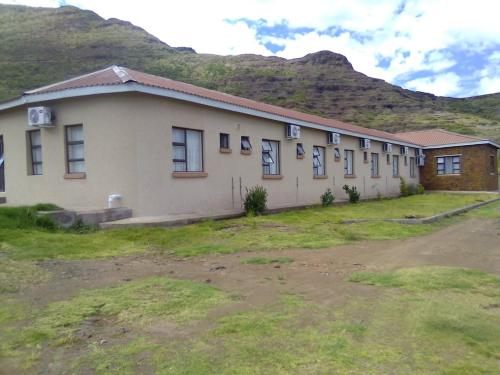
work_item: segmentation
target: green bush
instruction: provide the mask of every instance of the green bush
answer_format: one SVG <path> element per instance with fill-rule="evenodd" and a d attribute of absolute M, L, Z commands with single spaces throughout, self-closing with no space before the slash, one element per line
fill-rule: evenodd
<path fill-rule="evenodd" d="M 420 194 L 424 194 L 425 190 L 423 185 L 422 184 L 418 184 L 417 187 L 417 193 Z"/>
<path fill-rule="evenodd" d="M 357 190 L 356 186 L 353 186 L 351 187 L 347 184 L 343 186 L 343 190 L 349 195 L 349 202 L 352 203 L 356 203 L 358 202 L 360 198 L 360 194 Z"/>
<path fill-rule="evenodd" d="M 62 208 L 54 204 L 50 203 L 39 203 L 31 207 L 37 211 L 55 211 L 62 210 Z"/>
<path fill-rule="evenodd" d="M 265 188 L 258 185 L 246 190 L 246 194 L 244 204 L 244 208 L 247 215 L 259 215 L 263 214 L 266 209 L 267 199 L 267 192 Z"/>
<path fill-rule="evenodd" d="M 53 230 L 57 229 L 57 224 L 50 218 L 46 216 L 38 216 L 38 210 L 36 206 L 23 206 L 19 207 L 4 207 L 0 208 L 0 228 L 7 229 L 25 229 L 40 228 L 48 230 Z"/>
<path fill-rule="evenodd" d="M 400 196 L 405 197 L 411 195 L 409 189 L 409 187 L 406 181 L 403 177 L 400 177 Z"/>
<path fill-rule="evenodd" d="M 332 205 L 334 201 L 335 198 L 331 189 L 329 188 L 328 188 L 325 193 L 321 195 L 321 203 L 323 207 L 327 207 Z"/>

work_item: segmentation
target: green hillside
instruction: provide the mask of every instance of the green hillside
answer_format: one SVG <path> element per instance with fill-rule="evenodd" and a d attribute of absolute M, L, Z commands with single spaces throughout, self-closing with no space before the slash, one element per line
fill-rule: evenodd
<path fill-rule="evenodd" d="M 365 126 L 391 131 L 440 127 L 464 133 L 487 136 L 500 141 L 500 94 L 461 99 L 437 97 L 431 94 L 409 91 L 355 71 L 344 56 L 323 50 L 297 59 L 286 59 L 253 55 L 223 56 L 199 54 L 189 48 L 174 48 L 128 22 L 115 19 L 106 20 L 94 13 L 73 7 L 49 8 L 35 8 L 0 4 L 0 101 L 19 95 L 25 90 L 116 64 L 238 95 L 307 112 L 340 119 Z"/>

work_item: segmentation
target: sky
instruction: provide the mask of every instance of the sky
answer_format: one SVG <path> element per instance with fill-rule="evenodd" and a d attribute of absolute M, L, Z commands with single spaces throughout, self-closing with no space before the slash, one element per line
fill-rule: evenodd
<path fill-rule="evenodd" d="M 54 7 L 67 4 L 94 11 L 104 18 L 117 18 L 132 22 L 172 46 L 186 46 L 194 48 L 198 53 L 210 53 L 224 55 L 251 53 L 269 56 L 274 55 L 286 58 L 297 58 L 316 51 L 328 50 L 345 55 L 356 70 L 369 76 L 379 78 L 408 89 L 428 92 L 442 96 L 465 97 L 500 92 L 500 0 L 362 0 L 250 0 L 246 1 L 230 0 L 157 0 L 126 1 L 112 0 L 0 0 L 1 3 Z"/>

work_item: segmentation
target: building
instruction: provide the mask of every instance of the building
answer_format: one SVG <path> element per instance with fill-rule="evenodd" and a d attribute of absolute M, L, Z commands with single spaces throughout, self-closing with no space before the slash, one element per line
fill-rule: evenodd
<path fill-rule="evenodd" d="M 420 180 L 423 186 L 429 190 L 489 191 L 497 191 L 499 187 L 498 183 L 498 162 L 497 153 L 499 145 L 487 139 L 454 133 L 438 129 L 434 129 L 396 134 L 402 139 L 422 145 L 425 156 L 425 164 L 421 167 Z"/>
<path fill-rule="evenodd" d="M 254 101 L 147 74 L 122 67 L 113 66 L 106 69 L 27 92 L 20 97 L 0 104 L 0 200 L 10 205 L 51 202 L 69 209 L 95 209 L 107 207 L 108 203 L 131 208 L 134 216 L 198 213 L 208 215 L 216 212 L 241 210 L 246 188 L 261 184 L 268 190 L 268 206 L 272 208 L 316 204 L 321 194 L 331 187 L 338 201 L 348 198 L 342 188 L 344 184 L 355 185 L 363 198 L 398 195 L 401 176 L 411 183 L 419 183 L 420 144 L 386 132 L 365 128 Z"/>

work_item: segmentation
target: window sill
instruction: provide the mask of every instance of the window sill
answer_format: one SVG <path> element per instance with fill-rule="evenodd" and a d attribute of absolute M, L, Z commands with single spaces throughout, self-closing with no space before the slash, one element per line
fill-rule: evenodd
<path fill-rule="evenodd" d="M 262 177 L 263 179 L 267 179 L 276 180 L 284 178 L 282 177 L 284 176 L 280 174 L 278 175 L 269 175 L 263 174 Z"/>
<path fill-rule="evenodd" d="M 363 160 L 363 161 L 364 164 L 368 164 L 370 162 L 367 160 Z"/>
<path fill-rule="evenodd" d="M 328 179 L 328 175 L 313 175 L 313 179 Z"/>
<path fill-rule="evenodd" d="M 382 177 L 379 175 L 373 176 L 372 174 L 371 178 L 378 179 Z"/>
<path fill-rule="evenodd" d="M 340 162 L 341 160 L 341 158 L 335 157 L 334 160 L 336 162 Z"/>
<path fill-rule="evenodd" d="M 349 175 L 345 174 L 344 177 L 345 178 L 356 178 L 356 175 L 354 174 Z"/>
<path fill-rule="evenodd" d="M 301 160 L 305 158 L 305 156 L 303 155 L 298 155 L 297 154 L 296 159 L 301 159 Z"/>
<path fill-rule="evenodd" d="M 240 154 L 245 155 L 251 155 L 252 151 L 250 150 L 240 150 Z"/>
<path fill-rule="evenodd" d="M 172 177 L 177 178 L 204 178 L 208 176 L 208 173 L 206 172 L 172 172 Z"/>
<path fill-rule="evenodd" d="M 64 174 L 64 179 L 86 179 L 86 173 L 84 172 L 80 173 L 68 173 Z"/>
<path fill-rule="evenodd" d="M 461 173 L 450 173 L 448 174 L 436 174 L 437 177 L 442 177 L 457 176 L 461 176 Z"/>
<path fill-rule="evenodd" d="M 220 147 L 219 152 L 224 154 L 228 154 L 232 153 L 232 149 L 230 148 L 221 148 Z"/>
<path fill-rule="evenodd" d="M 400 175 L 394 175 L 391 177 L 396 178 L 400 178 Z"/>

